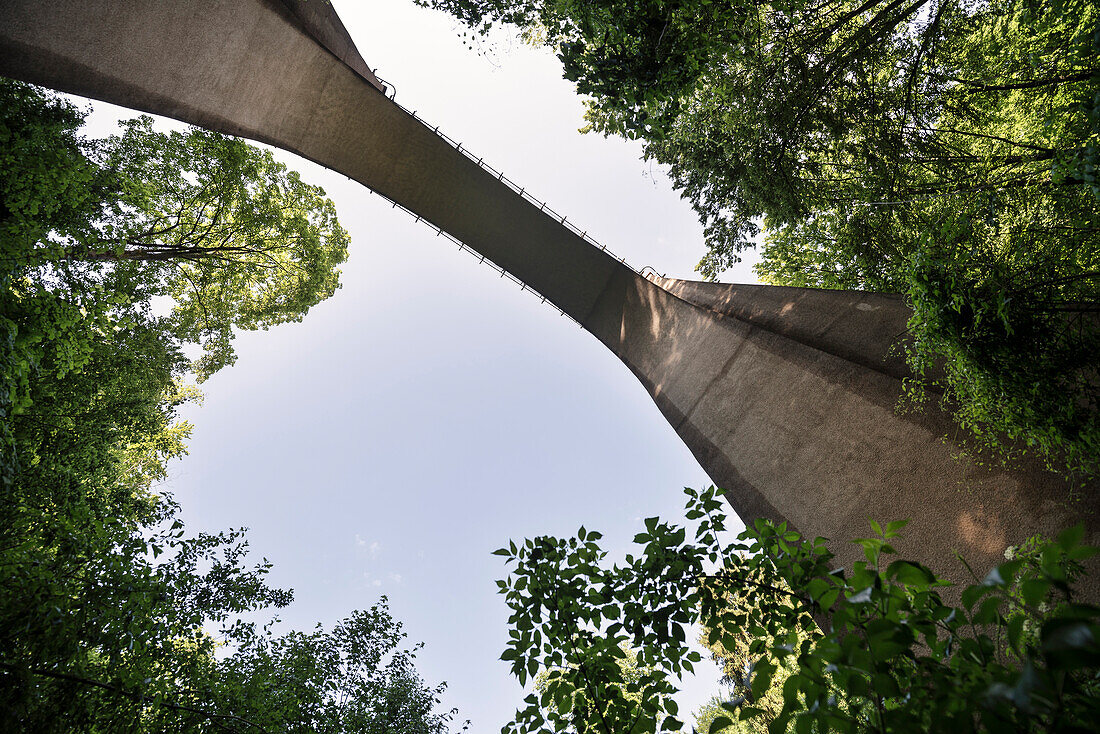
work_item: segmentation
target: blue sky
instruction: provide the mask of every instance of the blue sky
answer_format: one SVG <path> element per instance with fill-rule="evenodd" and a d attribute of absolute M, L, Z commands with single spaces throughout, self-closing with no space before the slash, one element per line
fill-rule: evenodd
<path fill-rule="evenodd" d="M 253 552 L 274 562 L 273 583 L 295 589 L 296 603 L 280 614 L 287 627 L 310 628 L 318 621 L 329 624 L 385 595 L 413 641 L 424 641 L 418 665 L 427 682 L 449 681 L 445 706 L 458 706 L 474 732 L 498 732 L 524 695 L 498 658 L 507 638 L 507 611 L 493 581 L 506 572 L 491 550 L 529 535 L 573 533 L 581 525 L 602 531 L 611 550 L 622 553 L 645 516 L 682 517 L 683 486 L 706 486 L 710 482 L 626 367 L 577 325 L 353 182 L 286 153 L 277 154 L 308 181 L 325 187 L 353 241 L 339 291 L 299 323 L 237 337 L 238 362 L 203 385 L 205 403 L 186 412 L 196 427 L 187 458 L 173 465 L 167 486 L 180 500 L 190 530 L 248 526 Z M 640 160 L 640 145 L 577 133 L 583 124 L 581 103 L 551 54 L 499 34 L 479 55 L 464 47 L 455 21 L 402 0 L 333 2 L 368 63 L 397 88 L 397 98 L 634 264 L 689 279 L 703 251 L 701 228 L 658 168 Z M 123 110 L 97 104 L 90 131 L 105 135 Z M 690 684 L 680 706 L 693 708 L 716 689 L 713 678 Z M 755 282 L 747 264 L 725 280 Z"/>

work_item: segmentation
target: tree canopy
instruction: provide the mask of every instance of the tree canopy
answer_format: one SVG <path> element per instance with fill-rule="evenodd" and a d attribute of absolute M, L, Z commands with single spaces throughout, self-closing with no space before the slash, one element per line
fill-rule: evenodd
<path fill-rule="evenodd" d="M 167 134 L 154 131 L 151 118 L 143 117 L 124 123 L 122 134 L 102 141 L 96 156 L 113 180 L 121 182 L 121 195 L 108 203 L 109 216 L 96 227 L 96 235 L 73 242 L 62 254 L 66 259 L 88 263 L 111 261 L 115 278 L 172 298 L 175 305 L 166 325 L 179 340 L 203 344 L 205 353 L 195 366 L 200 380 L 235 360 L 231 344 L 233 328 L 252 330 L 301 319 L 311 307 L 332 295 L 339 286 L 339 265 L 346 260 L 348 236 L 336 219 L 335 209 L 319 187 L 308 185 L 270 155 L 240 140 L 195 128 Z"/>
<path fill-rule="evenodd" d="M 0 80 L 0 416 L 3 462 L 0 490 L 0 728 L 5 731 L 172 732 L 397 732 L 439 734 L 448 730 L 455 713 L 437 710 L 442 687 L 423 682 L 384 597 L 367 611 L 356 611 L 330 629 L 278 634 L 275 627 L 253 621 L 292 602 L 292 593 L 266 583 L 271 563 L 250 561 L 244 529 L 188 535 L 174 499 L 159 488 L 169 461 L 184 454 L 192 426 L 179 418 L 180 405 L 201 397 L 189 378 L 204 378 L 233 361 L 232 331 L 295 321 L 338 288 L 338 265 L 346 259 L 347 237 L 323 192 L 245 142 L 198 130 L 161 134 L 147 117 L 127 122 L 120 135 L 99 141 L 80 137 L 83 113 L 64 100 L 26 84 Z M 184 352 L 198 343 L 204 353 L 196 363 Z"/>

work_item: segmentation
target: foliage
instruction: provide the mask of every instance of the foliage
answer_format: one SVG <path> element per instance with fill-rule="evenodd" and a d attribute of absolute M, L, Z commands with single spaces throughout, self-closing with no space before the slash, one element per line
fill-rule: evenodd
<path fill-rule="evenodd" d="M 77 236 L 102 214 L 98 193 L 103 187 L 98 168 L 85 157 L 76 131 L 83 117 L 72 106 L 47 96 L 27 84 L 0 83 L 0 471 L 2 481 L 10 483 L 14 464 L 13 441 L 9 419 L 30 404 L 29 381 L 41 361 L 52 360 L 55 370 L 63 374 L 80 366 L 89 353 L 85 330 L 73 328 L 85 320 L 102 328 L 95 290 L 68 292 L 25 278 L 34 245 L 53 233 L 63 237 Z"/>
<path fill-rule="evenodd" d="M 782 228 L 807 227 L 839 257 L 844 272 L 877 289 L 904 273 L 906 244 L 920 228 L 921 207 L 988 199 L 989 191 L 1011 198 L 1020 187 L 1056 195 L 1064 185 L 1070 198 L 1094 189 L 1099 70 L 1093 62 L 1099 42 L 1096 7 L 1085 0 L 1068 0 L 1042 5 L 1020 0 L 974 3 L 963 0 L 887 0 L 779 3 L 634 0 L 422 0 L 484 33 L 495 23 L 540 30 L 538 37 L 557 52 L 566 74 L 589 99 L 589 120 L 596 131 L 642 137 L 648 156 L 670 165 L 674 182 L 692 202 L 705 223 L 711 250 L 702 272 L 714 278 L 752 241 L 758 216 L 791 247 L 800 251 L 802 237 Z M 806 278 L 829 280 L 832 268 L 816 270 L 806 264 Z"/>
<path fill-rule="evenodd" d="M 993 254 L 982 261 L 969 260 L 956 250 L 932 244 L 914 255 L 908 295 L 914 311 L 910 321 L 909 361 L 917 378 L 908 383 L 908 392 L 917 403 L 932 393 L 925 388 L 931 384 L 942 394 L 943 405 L 955 410 L 955 418 L 983 448 L 996 449 L 1001 457 L 1021 456 L 1024 446 L 1036 452 L 1052 466 L 1064 467 L 1080 475 L 1096 475 L 1100 468 L 1100 363 L 1100 309 L 1087 305 L 1094 292 L 1084 278 L 1064 275 L 1073 269 L 1060 267 L 1044 251 L 1038 240 L 1028 254 L 1010 260 Z M 953 222 L 942 227 L 940 232 L 975 224 Z"/>
<path fill-rule="evenodd" d="M 568 728 L 557 731 L 586 732 L 589 723 L 596 715 L 596 704 L 587 696 L 585 689 L 575 689 L 571 695 L 557 697 L 549 692 L 552 680 L 558 688 L 557 680 L 560 676 L 578 672 L 568 668 L 544 669 L 539 671 L 534 680 L 536 694 L 547 697 L 545 705 L 554 711 L 559 725 L 568 722 Z M 619 667 L 621 682 L 614 684 L 622 694 L 624 700 L 635 706 L 640 705 L 642 698 L 640 684 L 643 677 L 652 674 L 652 668 L 640 665 L 636 651 L 626 644 L 619 644 L 622 655 L 618 656 L 616 662 Z"/>
<path fill-rule="evenodd" d="M 4 80 L 5 120 L 0 132 L 11 168 L 5 173 L 5 224 L 0 229 L 6 284 L 31 281 L 35 287 L 81 294 L 84 317 L 109 311 L 116 321 L 124 317 L 120 310 L 139 308 L 157 296 L 172 298 L 173 310 L 158 326 L 179 343 L 202 343 L 205 353 L 193 367 L 200 381 L 235 359 L 231 344 L 234 328 L 257 329 L 301 319 L 310 308 L 333 294 L 338 286 L 338 265 L 346 260 L 348 239 L 322 189 L 304 183 L 271 155 L 240 140 L 195 128 L 166 134 L 155 131 L 148 116 L 124 122 L 122 134 L 98 141 L 84 141 L 75 132 L 84 116 L 68 104 L 24 84 Z"/>
<path fill-rule="evenodd" d="M 692 731 L 699 732 L 710 732 L 713 721 L 720 716 L 729 718 L 727 712 L 721 705 L 726 697 L 715 695 L 696 710 L 694 715 L 695 723 Z M 725 734 L 739 734 L 751 732 L 753 730 L 743 727 L 731 728 L 741 722 L 735 722 L 725 727 L 715 727 L 715 731 Z"/>
<path fill-rule="evenodd" d="M 12 482 L 0 489 L 0 693 L 1 729 L 34 731 L 197 731 L 215 728 L 232 731 L 371 731 L 367 724 L 390 731 L 441 732 L 450 717 L 432 711 L 439 689 L 428 689 L 414 673 L 411 653 L 397 648 L 401 629 L 382 604 L 366 613 L 356 613 L 330 633 L 291 634 L 278 638 L 236 622 L 239 614 L 286 606 L 292 595 L 264 584 L 270 564 L 245 565 L 247 545 L 241 530 L 185 537 L 172 498 L 154 493 L 153 484 L 164 476 L 165 461 L 182 453 L 189 426 L 175 420 L 177 407 L 189 394 L 173 377 L 187 361 L 166 349 L 156 330 L 144 329 L 96 341 L 86 365 L 59 378 L 48 363 L 32 385 L 37 399 L 12 422 L 22 463 Z M 219 627 L 220 641 L 207 631 Z"/>
<path fill-rule="evenodd" d="M 4 554 L 4 592 L 0 597 L 0 617 L 5 633 L 0 641 L 0 722 L 10 731 L 136 731 L 399 732 L 433 734 L 445 732 L 454 714 L 434 711 L 443 687 L 428 688 L 415 671 L 412 651 L 400 649 L 401 625 L 390 617 L 385 598 L 367 612 L 355 612 L 329 632 L 274 634 L 237 621 L 239 613 L 288 605 L 292 595 L 264 584 L 269 562 L 246 568 L 243 530 L 184 538 L 180 523 L 175 521 L 141 537 L 105 523 L 71 528 L 94 537 L 64 537 L 75 546 L 31 558 L 36 548 L 24 547 L 22 555 Z M 169 501 L 159 505 L 166 521 L 176 512 Z M 204 630 L 218 624 L 220 640 Z"/>
<path fill-rule="evenodd" d="M 783 705 L 766 727 L 769 732 L 1087 731 L 1100 711 L 1100 608 L 1077 602 L 1073 591 L 1083 560 L 1098 551 L 1081 545 L 1082 528 L 1069 529 L 1053 542 L 1034 542 L 961 592 L 959 605 L 948 604 L 940 594 L 949 585 L 920 564 L 892 559 L 892 542 L 905 521 L 872 526 L 875 536 L 858 540 L 867 558 L 850 569 L 837 569 L 823 539 L 807 540 L 782 525 L 759 521 L 730 544 L 718 539 L 726 526 L 714 488 L 701 492 L 688 490 L 688 519 L 699 521 L 692 541 L 686 530 L 650 517 L 635 539 L 639 553 L 609 567 L 597 533 L 581 530 L 575 538 L 538 537 L 497 550 L 515 568 L 499 585 L 512 612 L 509 645 L 502 656 L 522 682 L 542 669 L 562 670 L 540 696 L 532 694 L 506 731 L 562 730 L 561 706 L 579 692 L 603 703 L 576 731 L 615 733 L 681 729 L 672 700 L 675 679 L 700 659 L 686 644 L 686 629 L 698 622 L 707 630 L 707 642 L 734 651 L 746 641 L 750 664 L 744 693 L 720 704 L 725 714 L 712 718 L 711 733 L 737 722 L 758 722 L 766 715 L 757 702 L 778 692 Z M 638 660 L 651 670 L 629 689 L 641 695 L 636 702 L 624 697 L 617 658 L 624 643 L 638 649 Z M 782 666 L 791 671 L 773 693 Z"/>
<path fill-rule="evenodd" d="M 750 734 L 763 731 L 778 717 L 783 708 L 783 686 L 787 678 L 797 672 L 797 663 L 790 659 L 779 662 L 772 676 L 771 685 L 757 698 L 752 691 L 752 674 L 758 656 L 751 649 L 754 638 L 746 634 L 710 636 L 711 629 L 704 627 L 698 642 L 709 650 L 713 660 L 721 666 L 720 682 L 727 690 L 728 695 L 714 697 L 695 713 L 696 729 L 708 733 L 713 720 L 720 716 L 728 717 L 728 712 L 722 706 L 722 702 L 740 698 L 761 712 L 756 718 L 744 721 L 736 720 L 722 732 L 730 734 Z M 727 610 L 739 613 L 759 612 L 759 609 L 750 609 L 745 599 L 737 595 L 727 595 L 725 602 Z M 797 647 L 804 639 L 811 639 L 811 633 L 799 630 Z M 781 579 L 777 584 L 786 594 L 792 591 Z M 774 638 L 765 638 L 768 647 L 777 643 Z"/>
<path fill-rule="evenodd" d="M 929 362 L 948 361 L 937 386 L 960 411 L 960 421 L 985 444 L 1008 451 L 1022 443 L 1036 449 L 1053 466 L 1095 474 L 1100 416 L 1095 305 L 1100 299 L 1100 187 L 1097 178 L 1100 120 L 1100 11 L 1091 0 L 846 0 L 770 2 L 687 0 L 420 0 L 484 32 L 495 23 L 517 26 L 553 49 L 580 93 L 587 95 L 589 130 L 642 139 L 646 157 L 667 165 L 673 184 L 698 212 L 709 248 L 698 267 L 706 278 L 715 279 L 764 236 L 758 274 L 765 282 L 781 285 L 904 292 L 914 301 L 914 367 L 927 380 Z M 1012 359 L 990 358 L 987 322 L 945 324 L 942 314 L 996 310 L 1008 337 L 998 348 Z M 1067 371 L 1067 378 L 1034 384 Z"/>
<path fill-rule="evenodd" d="M 529 694 L 526 708 L 517 712 L 516 722 L 501 731 L 537 731 L 547 723 L 557 732 L 574 725 L 576 732 L 652 732 L 659 718 L 666 728 L 679 728 L 672 678 L 701 660 L 699 653 L 686 650 L 684 622 L 692 613 L 692 587 L 697 574 L 690 572 L 698 559 L 681 557 L 677 550 L 685 537 L 665 525 L 655 526 L 656 519 L 646 525 L 657 537 L 645 557 L 628 557 L 626 568 L 602 569 L 599 564 L 605 554 L 597 544 L 602 534 L 581 529 L 575 539 L 541 537 L 494 551 L 517 564 L 513 577 L 497 582 L 510 607 L 510 642 L 501 659 L 508 661 L 521 684 L 546 669 L 545 687 L 541 695 Z M 634 680 L 627 680 L 619 661 L 626 656 L 624 646 L 636 651 L 637 667 L 643 672 Z M 572 708 L 578 694 L 593 705 L 582 712 Z M 650 615 L 629 614 L 649 607 Z"/>
<path fill-rule="evenodd" d="M 337 265 L 346 256 L 346 237 L 323 193 L 245 143 L 204 132 L 157 134 L 146 117 L 128 122 L 121 136 L 104 141 L 84 141 L 77 131 L 84 116 L 71 105 L 28 85 L 4 81 L 0 83 L 0 418 L 4 473 L 0 485 L 0 730 L 38 732 L 351 731 L 435 734 L 446 731 L 455 714 L 435 711 L 441 687 L 431 688 L 419 677 L 384 598 L 367 612 L 355 612 L 332 629 L 278 636 L 240 618 L 289 605 L 292 594 L 266 584 L 269 562 L 249 563 L 243 529 L 186 536 L 173 498 L 155 490 L 170 460 L 184 455 L 191 425 L 179 419 L 180 406 L 199 397 L 186 378 L 193 368 L 202 376 L 232 360 L 232 328 L 259 328 L 298 318 L 337 287 Z M 197 366 L 184 356 L 188 344 L 202 341 L 207 353 Z M 166 295 L 173 306 L 154 311 L 152 300 Z"/>
<path fill-rule="evenodd" d="M 201 342 L 205 354 L 191 366 L 200 381 L 236 359 L 231 344 L 234 328 L 255 329 L 298 319 L 338 288 L 339 264 L 347 258 L 347 237 L 322 189 L 308 185 L 265 152 L 229 137 L 195 129 L 167 134 L 154 131 L 147 116 L 125 123 L 122 135 L 91 142 L 77 134 L 84 115 L 67 102 L 27 84 L 0 79 L 0 349 L 0 417 L 16 416 L 33 400 L 28 383 L 49 362 L 59 377 L 80 368 L 91 353 L 93 335 L 146 326 L 157 330 L 175 349 Z M 0 469 L 8 482 L 17 461 L 8 422 L 0 432 Z M 152 304 L 159 296 L 175 305 L 166 317 L 153 316 Z"/>
<path fill-rule="evenodd" d="M 252 330 L 301 319 L 310 308 L 333 294 L 338 287 L 338 265 L 346 260 L 348 236 L 336 220 L 335 209 L 319 187 L 308 185 L 271 155 L 240 140 L 196 128 L 167 134 L 154 131 L 151 118 L 143 117 L 123 123 L 123 134 L 104 140 L 98 156 L 114 180 L 121 182 L 122 196 L 109 202 L 109 217 L 97 226 L 96 236 L 71 243 L 62 257 L 87 262 L 112 261 L 114 281 L 173 298 L 175 305 L 166 326 L 181 341 L 202 343 L 206 354 L 194 366 L 200 381 L 235 359 L 231 345 L 234 328 Z"/>
<path fill-rule="evenodd" d="M 414 668 L 414 651 L 399 647 L 404 636 L 400 623 L 391 618 L 384 595 L 378 604 L 365 611 L 357 611 L 327 632 L 319 626 L 312 633 L 292 632 L 280 637 L 256 634 L 251 625 L 231 632 L 237 647 L 232 657 L 217 661 L 210 683 L 212 696 L 226 716 L 230 713 L 270 731 L 335 733 L 356 731 L 365 734 L 445 734 L 456 712 L 438 713 L 434 711 L 446 684 L 429 689 Z"/>

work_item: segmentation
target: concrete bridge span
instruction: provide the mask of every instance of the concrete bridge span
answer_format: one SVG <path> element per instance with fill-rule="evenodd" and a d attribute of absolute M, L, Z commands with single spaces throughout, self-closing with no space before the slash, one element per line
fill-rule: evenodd
<path fill-rule="evenodd" d="M 845 540 L 868 533 L 867 519 L 912 519 L 898 550 L 962 581 L 962 570 L 953 555 L 957 549 L 978 569 L 997 563 L 1005 547 L 1039 532 L 1050 534 L 1084 519 L 1091 542 L 1100 544 L 1100 524 L 1059 478 L 1034 468 L 1011 471 L 985 468 L 968 459 L 956 459 L 957 448 L 943 438 L 954 430 L 945 414 L 899 415 L 895 409 L 906 367 L 888 348 L 904 331 L 909 312 L 898 296 L 704 283 L 641 276 L 564 226 L 389 99 L 328 4 L 307 0 L 0 0 L 0 74 L 269 143 L 345 174 L 406 208 L 499 265 L 573 317 L 626 364 L 741 517 L 783 519 L 807 535 L 835 538 L 834 551 L 848 564 L 862 555 Z"/>

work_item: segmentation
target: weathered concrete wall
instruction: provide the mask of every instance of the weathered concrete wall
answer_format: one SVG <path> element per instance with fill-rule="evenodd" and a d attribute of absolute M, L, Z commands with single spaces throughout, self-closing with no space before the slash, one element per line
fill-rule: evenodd
<path fill-rule="evenodd" d="M 267 0 L 275 12 L 288 12 L 303 31 L 312 37 L 354 71 L 380 91 L 386 90 L 366 63 L 328 0 Z"/>
<path fill-rule="evenodd" d="M 647 280 L 581 240 L 384 97 L 329 5 L 303 15 L 291 0 L 4 0 L 0 17 L 0 73 L 277 145 L 342 172 L 405 206 L 507 269 L 574 317 L 625 362 L 742 517 L 785 519 L 805 533 L 838 539 L 833 549 L 848 563 L 860 556 L 845 540 L 867 533 L 867 519 L 912 518 L 900 550 L 962 580 L 955 549 L 983 568 L 997 562 L 1004 547 L 1037 532 L 1052 533 L 1082 518 L 1082 504 L 1070 504 L 1068 486 L 1041 471 L 991 471 L 952 457 L 955 449 L 941 438 L 953 430 L 945 415 L 900 416 L 894 411 L 905 364 L 886 348 L 904 329 L 905 307 L 895 296 Z M 1096 517 L 1087 514 L 1090 539 L 1100 543 Z"/>
<path fill-rule="evenodd" d="M 1049 535 L 1085 520 L 1092 543 L 1100 542 L 1094 502 L 1071 501 L 1069 487 L 1060 478 L 1034 467 L 1013 471 L 984 467 L 958 455 L 958 447 L 944 438 L 957 433 L 949 417 L 940 411 L 904 416 L 896 410 L 906 366 L 889 349 L 903 333 L 910 311 L 897 296 L 850 292 L 701 283 L 655 278 L 655 284 L 622 278 L 606 300 L 607 310 L 587 324 L 638 375 L 667 419 L 743 518 L 784 519 L 806 534 L 844 541 L 869 534 L 868 520 L 911 519 L 898 546 L 900 552 L 964 582 L 967 577 L 953 554 L 957 550 L 979 570 L 1000 562 L 1004 548 L 1037 533 Z M 831 546 L 847 564 L 862 557 L 859 547 L 841 541 Z M 1098 596 L 1094 575 L 1089 594 Z M 1095 485 L 1083 494 L 1096 498 Z"/>
<path fill-rule="evenodd" d="M 903 349 L 911 310 L 900 295 L 741 284 L 727 284 L 654 277 L 654 282 L 680 298 L 707 310 L 734 317 L 868 368 L 899 378 L 910 376 Z"/>

